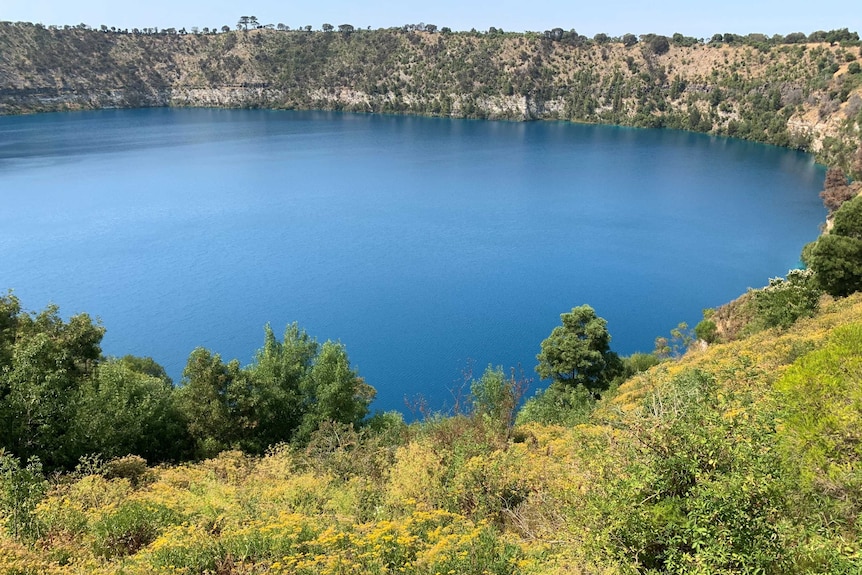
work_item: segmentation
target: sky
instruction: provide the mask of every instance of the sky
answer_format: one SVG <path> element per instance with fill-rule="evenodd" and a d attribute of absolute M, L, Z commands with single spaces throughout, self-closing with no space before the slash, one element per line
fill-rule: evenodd
<path fill-rule="evenodd" d="M 244 0 L 148 0 L 144 2 L 125 2 L 121 0 L 0 0 L 0 21 L 20 21 L 56 25 L 84 23 L 96 28 L 103 24 L 120 28 L 220 28 L 225 25 L 235 28 L 240 15 L 256 16 L 261 24 L 284 24 L 293 28 L 309 25 L 318 30 L 322 23 L 351 24 L 359 28 L 383 28 L 423 22 L 457 30 L 486 30 L 491 26 L 508 31 L 542 31 L 558 27 L 591 37 L 600 31 L 612 36 L 652 33 L 670 35 L 676 32 L 707 39 L 716 33 L 746 34 L 755 32 L 769 35 L 845 28 L 862 33 L 862 12 L 854 0 L 768 0 L 723 0 L 716 2 L 700 2 L 693 0 L 667 0 L 656 2 L 617 0 L 609 4 L 602 2 L 574 2 L 570 0 L 392 0 Z"/>

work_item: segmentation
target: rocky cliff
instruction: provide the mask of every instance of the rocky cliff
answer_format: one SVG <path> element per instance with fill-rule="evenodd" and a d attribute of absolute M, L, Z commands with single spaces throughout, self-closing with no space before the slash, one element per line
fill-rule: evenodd
<path fill-rule="evenodd" d="M 358 30 L 350 33 L 268 30 L 237 31 L 217 34 L 123 33 L 71 27 L 61 29 L 21 23 L 0 23 L 0 114 L 114 107 L 178 106 L 253 107 L 338 110 L 523 120 L 552 119 L 696 130 L 811 150 L 830 163 L 842 164 L 859 145 L 862 120 L 862 50 L 857 43 L 778 44 L 673 42 L 657 48 L 656 42 L 600 42 L 579 37 L 564 42 L 548 34 L 435 33 L 408 29 Z"/>

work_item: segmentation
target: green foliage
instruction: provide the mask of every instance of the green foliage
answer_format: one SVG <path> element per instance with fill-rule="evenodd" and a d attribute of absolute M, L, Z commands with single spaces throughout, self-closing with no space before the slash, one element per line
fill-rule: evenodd
<path fill-rule="evenodd" d="M 0 533 L 0 571 L 14 573 L 253 573 L 334 575 L 348 573 L 599 573 L 858 573 L 862 508 L 862 359 L 862 293 L 839 300 L 825 299 L 813 318 L 780 331 L 765 331 L 665 363 L 646 353 L 622 359 L 623 373 L 638 373 L 599 401 L 584 387 L 555 382 L 539 397 L 559 397 L 569 404 L 556 410 L 556 422 L 575 423 L 578 400 L 585 415 L 572 427 L 531 423 L 506 434 L 497 418 L 505 419 L 513 379 L 493 367 L 472 383 L 470 410 L 450 417 L 436 416 L 408 426 L 395 414 L 377 414 L 361 426 L 325 420 L 312 433 L 307 445 L 279 444 L 260 457 L 230 450 L 202 463 L 149 467 L 137 456 L 103 462 L 97 455 L 84 457 L 75 473 L 55 476 L 50 491 L 35 460 L 29 470 L 9 455 L 0 456 L 0 517 L 9 533 Z M 223 372 L 211 354 L 201 373 Z M 300 371 L 314 372 L 319 345 Z M 543 403 L 530 400 L 519 417 Z"/>
<path fill-rule="evenodd" d="M 539 363 L 536 368 L 537 373 L 544 379 L 550 378 L 556 383 L 573 387 L 581 385 L 595 395 L 606 389 L 620 369 L 620 361 L 617 355 L 610 350 L 610 335 L 607 330 L 607 321 L 598 317 L 591 306 L 583 305 L 561 315 L 562 325 L 554 328 L 550 336 L 541 343 L 541 351 L 537 356 Z"/>
<path fill-rule="evenodd" d="M 782 448 L 788 467 L 800 475 L 808 489 L 818 494 L 820 502 L 832 501 L 826 505 L 820 505 L 819 511 L 840 516 L 832 518 L 843 523 L 862 514 L 862 400 L 862 324 L 854 324 L 837 329 L 830 335 L 827 345 L 798 359 L 775 385 L 777 400 L 782 407 L 783 416 L 779 434 Z"/>
<path fill-rule="evenodd" d="M 749 325 L 749 330 L 763 329 L 777 327 L 785 330 L 801 317 L 809 317 L 815 313 L 822 291 L 813 270 L 789 270 L 786 278 L 771 278 L 767 287 L 752 292 L 752 302 L 755 312 L 754 318 Z"/>
<path fill-rule="evenodd" d="M 305 409 L 297 435 L 297 439 L 302 442 L 324 422 L 333 421 L 358 425 L 368 413 L 368 406 L 377 392 L 373 388 L 365 383 L 351 367 L 344 346 L 339 343 L 327 341 L 322 346 L 308 377 L 300 383 Z"/>
<path fill-rule="evenodd" d="M 718 339 L 718 335 L 717 324 L 712 319 L 704 318 L 694 328 L 695 337 L 699 340 L 701 340 L 707 343 L 715 343 Z"/>
<path fill-rule="evenodd" d="M 641 353 L 636 353 L 623 358 L 624 373 L 627 378 L 639 373 L 643 372 L 660 363 L 660 359 L 653 354 Z"/>
<path fill-rule="evenodd" d="M 375 392 L 351 367 L 344 346 L 333 341 L 320 345 L 295 324 L 288 326 L 280 343 L 267 325 L 264 344 L 252 364 L 243 369 L 236 359 L 225 364 L 220 356 L 200 347 L 191 353 L 183 374 L 182 388 L 175 389 L 164 368 L 148 357 L 102 358 L 99 345 L 105 330 L 83 313 L 64 321 L 54 305 L 37 314 L 23 311 L 17 298 L 11 292 L 0 298 L 0 445 L 13 456 L 24 459 L 37 455 L 48 469 L 71 469 L 84 453 L 114 460 L 130 454 L 154 462 L 185 460 L 190 457 L 211 457 L 226 449 L 239 448 L 255 453 L 264 453 L 269 446 L 288 440 L 303 444 L 322 423 L 334 422 L 358 426 L 366 417 Z"/>
<path fill-rule="evenodd" d="M 103 473 L 106 479 L 127 479 L 132 487 L 137 487 L 147 478 L 149 470 L 145 459 L 136 455 L 127 455 L 127 456 L 115 458 L 109 461 L 104 464 Z"/>
<path fill-rule="evenodd" d="M 174 401 L 173 388 L 163 369 L 150 359 L 128 357 L 118 360 L 110 359 L 99 364 L 94 377 L 82 385 L 74 432 L 80 453 L 99 453 L 107 459 L 135 454 L 156 462 L 172 460 L 183 456 L 188 444 L 184 422 Z"/>
<path fill-rule="evenodd" d="M 666 54 L 669 50 L 670 44 L 667 37 L 660 35 L 651 35 L 651 37 L 647 40 L 649 47 L 654 54 L 659 55 Z"/>
<path fill-rule="evenodd" d="M 47 493 L 48 485 L 43 473 L 41 463 L 37 457 L 31 457 L 23 467 L 19 460 L 0 449 L 0 514 L 0 519 L 4 519 L 6 531 L 16 539 L 32 539 L 39 536 L 41 527 L 34 512 L 37 506 Z"/>
<path fill-rule="evenodd" d="M 515 417 L 518 405 L 527 386 L 527 382 L 523 377 L 517 379 L 513 368 L 511 375 L 507 377 L 501 366 L 494 368 L 488 366 L 480 379 L 472 381 L 470 385 L 470 411 L 472 416 L 482 419 L 487 426 L 497 428 L 505 435 L 510 434 L 515 421 Z"/>
<path fill-rule="evenodd" d="M 219 355 L 200 348 L 191 353 L 183 378 L 183 386 L 177 391 L 177 400 L 199 457 L 212 457 L 224 449 L 237 448 L 259 454 L 278 442 L 292 441 L 303 444 L 322 423 L 331 422 L 359 425 L 368 413 L 368 407 L 376 391 L 364 382 L 351 367 L 344 345 L 329 341 L 320 345 L 294 323 L 286 329 L 283 342 L 278 341 L 270 328 L 266 325 L 264 347 L 258 351 L 252 364 L 243 369 L 237 360 L 224 364 Z"/>
<path fill-rule="evenodd" d="M 320 347 L 318 343 L 295 323 L 286 327 L 282 342 L 278 341 L 269 325 L 265 326 L 264 346 L 256 352 L 253 363 L 245 369 L 256 396 L 254 401 L 257 418 L 255 427 L 258 445 L 256 451 L 260 451 L 272 445 L 290 438 L 301 423 L 304 409 L 302 382 L 308 379 Z"/>
<path fill-rule="evenodd" d="M 830 295 L 842 297 L 862 289 L 862 196 L 844 203 L 835 214 L 833 230 L 803 249 L 803 260 L 815 272 L 820 286 Z"/>
<path fill-rule="evenodd" d="M 200 457 L 211 457 L 237 444 L 248 429 L 248 422 L 243 416 L 248 404 L 247 387 L 237 359 L 225 365 L 218 354 L 214 355 L 202 348 L 197 348 L 191 354 L 183 373 L 183 385 L 177 392 L 177 403 L 187 423 L 188 432 L 195 443 L 196 454 Z"/>
<path fill-rule="evenodd" d="M 538 392 L 526 401 L 517 414 L 516 423 L 522 425 L 529 423 L 538 423 L 546 425 L 561 425 L 570 427 L 586 422 L 596 405 L 596 396 L 582 385 L 573 387 L 554 382 L 547 389 Z"/>
<path fill-rule="evenodd" d="M 41 312 L 32 314 L 22 311 L 17 298 L 11 294 L 0 298 L 0 361 L 5 362 L 0 367 L 0 444 L 16 456 L 25 460 L 37 454 L 49 469 L 71 465 L 78 457 L 74 450 L 73 427 L 76 417 L 78 393 L 81 387 L 91 376 L 100 356 L 100 342 L 105 330 L 84 314 L 75 315 L 66 322 L 60 317 L 56 306 L 49 306 Z"/>
<path fill-rule="evenodd" d="M 830 233 L 855 239 L 862 240 L 862 196 L 846 202 L 835 214 L 834 219 L 834 226 Z"/>
<path fill-rule="evenodd" d="M 605 484 L 590 495 L 588 505 L 597 536 L 589 542 L 595 551 L 642 572 L 690 573 L 705 570 L 718 573 L 745 572 L 780 572 L 785 559 L 776 520 L 784 506 L 777 462 L 764 440 L 773 432 L 770 419 L 724 414 L 728 408 L 745 408 L 745 399 L 719 395 L 714 379 L 705 372 L 688 371 L 647 397 L 637 418 L 629 418 L 627 432 L 632 434 L 627 466 L 612 471 Z"/>
<path fill-rule="evenodd" d="M 178 515 L 166 506 L 130 500 L 120 505 L 117 509 L 102 518 L 93 525 L 94 543 L 94 553 L 99 556 L 109 558 L 134 554 L 143 547 L 153 542 L 158 536 L 163 528 L 178 523 Z"/>

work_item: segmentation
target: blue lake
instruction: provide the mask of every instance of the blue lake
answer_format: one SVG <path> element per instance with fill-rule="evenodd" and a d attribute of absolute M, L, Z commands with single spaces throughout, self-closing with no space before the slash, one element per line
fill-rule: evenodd
<path fill-rule="evenodd" d="M 521 366 L 531 378 L 540 343 L 571 308 L 588 302 L 608 323 L 614 350 L 622 354 L 652 350 L 654 340 L 682 321 L 697 323 L 702 309 L 719 305 L 797 265 L 801 246 L 814 239 L 826 214 L 818 197 L 825 171 L 806 154 L 735 140 L 678 132 L 552 123 L 516 123 L 306 112 L 150 109 L 0 117 L 0 290 L 11 289 L 31 311 L 54 301 L 65 317 L 83 311 L 101 319 L 107 330 L 102 349 L 107 354 L 153 356 L 178 382 L 190 351 L 198 345 L 248 364 L 263 341 L 263 326 L 269 321 L 278 335 L 293 320 L 320 340 L 337 339 L 345 344 L 353 365 L 379 393 L 373 408 L 405 410 L 404 399 L 424 395 L 435 408 L 445 405 L 471 365 L 476 376 L 488 365 Z"/>

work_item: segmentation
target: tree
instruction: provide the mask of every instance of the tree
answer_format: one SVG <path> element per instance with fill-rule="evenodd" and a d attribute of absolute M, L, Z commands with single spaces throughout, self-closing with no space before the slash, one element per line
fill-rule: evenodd
<path fill-rule="evenodd" d="M 853 238 L 858 240 L 862 240 L 862 197 L 857 197 L 856 199 L 846 202 L 839 211 L 835 214 L 832 234 Z"/>
<path fill-rule="evenodd" d="M 5 529 L 12 537 L 36 539 L 39 535 L 42 525 L 38 519 L 35 512 L 38 505 L 48 491 L 49 483 L 45 480 L 41 463 L 37 457 L 32 457 L 24 464 L 16 458 L 0 449 L 0 515 L 4 516 Z"/>
<path fill-rule="evenodd" d="M 21 311 L 18 301 L 11 294 L 0 301 L 0 359 L 6 363 L 0 366 L 0 444 L 16 456 L 25 460 L 32 456 L 39 456 L 49 469 L 67 466 L 77 459 L 70 440 L 70 432 L 75 418 L 79 388 L 91 376 L 101 354 L 100 343 L 105 331 L 86 314 L 75 315 L 66 322 L 59 316 L 58 307 L 52 304 L 36 315 Z"/>
<path fill-rule="evenodd" d="M 368 413 L 368 408 L 376 392 L 352 369 L 343 344 L 328 341 L 321 346 L 295 323 L 286 327 L 283 342 L 279 342 L 270 327 L 266 325 L 264 345 L 256 354 L 253 364 L 241 369 L 237 359 L 225 364 L 218 355 L 201 348 L 195 350 L 191 355 L 183 375 L 183 386 L 177 393 L 177 401 L 187 422 L 188 431 L 195 443 L 198 456 L 212 456 L 225 449 L 236 448 L 261 454 L 271 445 L 282 442 L 306 443 L 321 424 L 328 422 L 359 425 Z"/>
<path fill-rule="evenodd" d="M 261 452 L 270 445 L 290 440 L 302 421 L 305 405 L 300 384 L 309 376 L 320 346 L 294 322 L 285 329 L 282 343 L 278 341 L 269 325 L 265 326 L 264 346 L 256 353 L 254 362 L 245 370 L 254 387 L 255 399 L 255 446 L 251 450 Z"/>
<path fill-rule="evenodd" d="M 0 297 L 0 373 L 5 372 L 9 367 L 13 353 L 13 346 L 15 342 L 21 307 L 18 298 L 9 291 L 6 296 Z"/>
<path fill-rule="evenodd" d="M 547 37 L 554 41 L 559 41 L 563 38 L 564 31 L 562 28 L 558 27 L 544 33 Z"/>
<path fill-rule="evenodd" d="M 659 35 L 651 38 L 649 42 L 650 48 L 654 54 L 659 55 L 666 54 L 669 50 L 669 42 L 666 36 Z"/>
<path fill-rule="evenodd" d="M 342 24 L 338 26 L 339 32 L 346 38 L 350 36 L 354 31 L 354 27 L 349 24 Z"/>
<path fill-rule="evenodd" d="M 636 45 L 638 41 L 637 37 L 633 34 L 629 33 L 625 33 L 622 38 L 622 42 L 625 47 L 630 47 Z"/>
<path fill-rule="evenodd" d="M 836 212 L 832 231 L 805 247 L 803 251 L 803 260 L 815 272 L 818 282 L 827 293 L 834 296 L 843 297 L 862 289 L 862 195 L 842 204 L 840 209 Z"/>
<path fill-rule="evenodd" d="M 838 297 L 843 297 L 862 289 L 862 241 L 851 238 L 829 234 L 819 240 L 809 263 L 812 269 L 817 273 L 818 281 L 828 294 Z"/>
<path fill-rule="evenodd" d="M 121 359 L 110 359 L 100 364 L 94 377 L 82 386 L 80 404 L 75 422 L 76 446 L 80 453 L 98 453 L 107 458 L 118 457 L 133 454 L 141 456 L 153 463 L 180 459 L 186 455 L 185 427 L 179 411 L 175 406 L 172 386 L 163 369 L 151 359 L 127 356 Z"/>
<path fill-rule="evenodd" d="M 368 413 L 368 407 L 377 392 L 364 381 L 351 366 L 344 346 L 339 343 L 328 341 L 323 344 L 312 368 L 305 379 L 301 383 L 302 398 L 305 409 L 297 439 L 304 443 L 322 423 L 333 422 L 359 424 Z"/>
<path fill-rule="evenodd" d="M 322 26 L 322 30 L 325 32 L 332 32 L 334 28 L 333 24 L 325 23 Z"/>
<path fill-rule="evenodd" d="M 842 169 L 837 167 L 828 168 L 824 184 L 824 188 L 820 195 L 825 207 L 832 213 L 839 209 L 844 203 L 856 195 L 856 191 L 852 186 L 848 185 L 848 180 Z"/>
<path fill-rule="evenodd" d="M 508 436 L 512 430 L 518 405 L 528 386 L 528 382 L 522 375 L 517 379 L 513 368 L 510 376 L 506 376 L 501 366 L 494 368 L 489 365 L 480 379 L 471 381 L 470 388 L 470 412 L 473 417 L 481 419 L 483 423 L 491 428 Z"/>
<path fill-rule="evenodd" d="M 690 329 L 687 322 L 680 322 L 676 327 L 670 330 L 670 338 L 661 336 L 655 339 L 653 355 L 661 359 L 680 358 L 696 340 L 696 335 L 693 329 Z"/>
<path fill-rule="evenodd" d="M 771 278 L 767 287 L 752 292 L 752 301 L 756 314 L 752 323 L 754 328 L 768 328 L 777 327 L 783 329 L 789 328 L 798 318 L 812 315 L 817 308 L 822 291 L 816 277 L 811 270 L 797 270 L 789 270 L 786 278 Z"/>
<path fill-rule="evenodd" d="M 240 29 L 247 31 L 249 27 L 256 28 L 260 25 L 256 17 L 257 16 L 241 16 L 238 22 L 237 27 L 238 31 Z"/>
<path fill-rule="evenodd" d="M 549 337 L 542 342 L 541 351 L 537 356 L 539 363 L 535 369 L 542 379 L 551 378 L 555 384 L 574 387 L 582 385 L 595 395 L 607 388 L 619 367 L 619 358 L 609 347 L 611 338 L 607 329 L 607 322 L 597 316 L 592 307 L 583 305 L 561 315 L 562 325 L 555 328 Z"/>
<path fill-rule="evenodd" d="M 191 354 L 184 370 L 182 386 L 177 392 L 177 403 L 187 423 L 188 432 L 195 444 L 196 454 L 201 457 L 211 457 L 228 448 L 237 447 L 242 435 L 239 412 L 244 402 L 237 395 L 237 388 L 242 389 L 240 368 L 237 360 L 224 364 L 218 354 L 214 354 L 203 348 L 197 348 Z"/>

